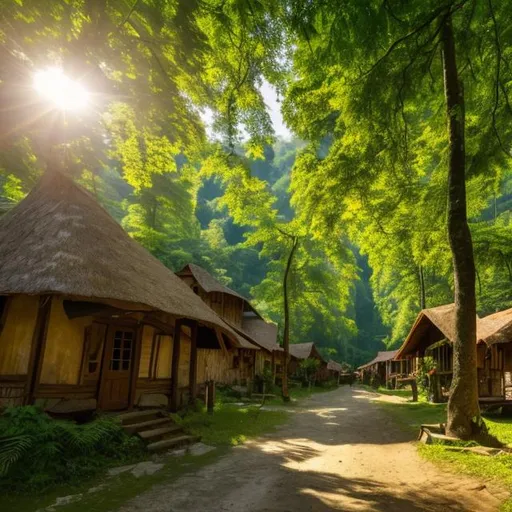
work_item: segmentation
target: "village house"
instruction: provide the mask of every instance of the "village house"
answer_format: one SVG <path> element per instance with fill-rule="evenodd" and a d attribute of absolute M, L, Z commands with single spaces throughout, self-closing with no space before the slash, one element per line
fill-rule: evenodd
<path fill-rule="evenodd" d="M 340 378 L 343 372 L 342 366 L 338 362 L 331 360 L 330 359 L 327 363 L 327 369 L 329 373 L 330 378 L 336 381 L 337 384 L 340 384 Z"/>
<path fill-rule="evenodd" d="M 358 367 L 361 381 L 366 384 L 372 384 L 383 385 L 387 387 L 397 387 L 399 380 L 409 374 L 409 362 L 402 360 L 394 360 L 398 351 L 379 351 L 374 359 L 365 364 Z"/>
<path fill-rule="evenodd" d="M 55 413 L 78 409 L 125 410 L 135 406 L 164 405 L 175 410 L 186 402 L 195 400 L 199 383 L 216 376 L 213 364 L 200 358 L 204 346 L 215 355 L 215 361 L 223 359 L 225 354 L 235 350 L 254 352 L 253 347 L 227 324 L 178 278 L 159 261 L 126 234 L 119 224 L 101 207 L 89 193 L 59 172 L 47 172 L 28 196 L 0 219 L 0 406 L 36 403 Z"/>
<path fill-rule="evenodd" d="M 246 298 L 221 283 L 203 268 L 192 263 L 185 266 L 177 275 L 244 340 L 245 344 L 233 352 L 228 360 L 217 361 L 215 373 L 211 373 L 210 378 L 225 384 L 246 384 L 257 376 L 261 376 L 265 366 L 272 371 L 273 378 L 279 377 L 282 371 L 282 351 L 277 343 L 277 326 L 263 319 Z M 199 357 L 207 362 L 211 355 L 208 350 L 203 350 Z"/>
<path fill-rule="evenodd" d="M 290 376 L 298 376 L 301 362 L 307 359 L 315 359 L 319 361 L 319 367 L 315 373 L 314 380 L 317 382 L 323 382 L 329 380 L 330 372 L 327 367 L 327 363 L 318 350 L 313 342 L 306 342 L 308 343 L 290 344 L 289 347 L 289 354 L 290 358 L 288 366 L 288 372 Z"/>
<path fill-rule="evenodd" d="M 448 397 L 453 371 L 453 343 L 455 331 L 455 304 L 449 304 L 423 310 L 419 314 L 412 328 L 398 353 L 397 357 L 421 362 L 428 357 L 431 365 L 427 369 L 436 382 L 432 399 L 438 401 Z M 503 400 L 510 394 L 508 390 L 512 385 L 510 374 L 512 367 L 512 308 L 481 318 L 477 318 L 477 360 L 479 395 L 481 402 L 490 402 Z M 417 373 L 418 369 L 415 365 L 410 373 Z"/>

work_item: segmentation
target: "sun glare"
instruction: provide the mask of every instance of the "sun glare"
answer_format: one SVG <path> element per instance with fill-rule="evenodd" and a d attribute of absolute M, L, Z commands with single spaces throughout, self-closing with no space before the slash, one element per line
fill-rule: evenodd
<path fill-rule="evenodd" d="M 62 110 L 77 110 L 85 108 L 89 101 L 89 93 L 82 85 L 66 76 L 61 68 L 53 67 L 36 72 L 34 76 L 34 88 L 42 97 L 51 102 L 57 107 Z"/>

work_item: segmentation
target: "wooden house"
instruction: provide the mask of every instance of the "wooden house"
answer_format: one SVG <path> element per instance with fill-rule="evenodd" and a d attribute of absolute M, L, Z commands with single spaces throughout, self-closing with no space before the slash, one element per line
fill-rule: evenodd
<path fill-rule="evenodd" d="M 379 351 L 374 359 L 363 365 L 358 368 L 361 381 L 366 384 L 388 385 L 391 381 L 391 364 L 397 352 L 396 350 L 394 351 Z"/>
<path fill-rule="evenodd" d="M 245 311 L 243 317 L 242 328 L 261 349 L 256 355 L 255 374 L 260 376 L 265 368 L 269 368 L 272 373 L 274 382 L 278 382 L 282 379 L 283 369 L 283 358 L 284 352 L 277 342 L 278 326 L 261 318 L 254 311 Z"/>
<path fill-rule="evenodd" d="M 337 381 L 336 382 L 338 385 L 340 382 L 340 378 L 343 372 L 342 365 L 332 360 L 327 361 L 327 369 L 329 373 L 330 378 Z"/>
<path fill-rule="evenodd" d="M 497 400 L 512 400 L 512 308 L 479 319 L 477 333 L 477 357 L 479 396 L 481 402 L 491 402 Z"/>
<path fill-rule="evenodd" d="M 199 361 L 198 353 L 202 343 L 215 345 L 218 354 L 243 345 L 245 341 L 177 277 L 124 232 L 120 225 L 100 206 L 90 194 L 59 172 L 47 172 L 27 197 L 0 219 L 0 406 L 38 403 L 52 412 L 86 409 L 123 410 L 138 405 L 154 405 L 156 401 L 175 409 L 186 400 L 194 400 L 201 372 L 205 373 L 205 363 Z"/>
<path fill-rule="evenodd" d="M 438 377 L 442 395 L 446 400 L 450 388 L 453 371 L 453 343 L 455 331 L 455 304 L 450 304 L 424 310 L 420 312 L 410 332 L 399 351 L 397 357 L 420 361 L 425 357 L 431 357 L 435 373 Z M 501 400 L 505 398 L 507 385 L 507 373 L 512 370 L 512 346 L 508 344 L 512 339 L 512 310 L 507 310 L 482 318 L 477 318 L 477 360 L 479 395 L 482 401 L 497 399 Z M 413 367 L 411 373 L 416 373 L 417 368 Z"/>
<path fill-rule="evenodd" d="M 288 372 L 290 376 L 298 375 L 301 361 L 308 359 L 315 359 L 319 361 L 319 367 L 315 375 L 315 381 L 322 382 L 328 380 L 330 375 L 327 367 L 327 363 L 321 355 L 313 342 L 307 342 L 309 343 L 290 344 L 289 348 L 290 360 L 288 366 Z"/>
<path fill-rule="evenodd" d="M 280 351 L 277 345 L 277 326 L 264 321 L 247 299 L 221 283 L 203 268 L 193 263 L 187 265 L 181 270 L 177 274 L 186 284 L 234 330 L 245 343 L 231 354 L 231 368 L 223 368 L 210 377 L 215 380 L 227 384 L 246 384 L 248 380 L 253 380 L 256 375 L 260 375 L 264 367 L 268 364 L 276 373 L 278 356 L 273 354 Z M 200 357 L 209 357 L 209 352 L 205 350 Z"/>

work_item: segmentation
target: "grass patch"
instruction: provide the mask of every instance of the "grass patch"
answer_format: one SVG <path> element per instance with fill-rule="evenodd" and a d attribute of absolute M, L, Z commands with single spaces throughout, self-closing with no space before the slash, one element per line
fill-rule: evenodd
<path fill-rule="evenodd" d="M 382 386 L 377 389 L 371 387 L 367 385 L 362 385 L 359 387 L 362 387 L 368 391 L 378 393 L 383 395 L 392 396 L 396 396 L 404 398 L 412 398 L 412 389 L 388 389 Z"/>
<path fill-rule="evenodd" d="M 228 404 L 221 404 L 216 406 L 213 416 L 204 411 L 190 413 L 178 420 L 188 433 L 201 436 L 203 443 L 218 446 L 228 445 L 233 446 L 240 444 L 251 438 L 256 437 L 266 432 L 272 431 L 286 421 L 287 415 L 285 411 L 260 411 L 257 406 L 250 406 L 241 408 Z"/>
<path fill-rule="evenodd" d="M 421 456 L 430 461 L 440 465 L 445 469 L 462 473 L 482 479 L 490 479 L 512 493 L 512 455 L 503 455 L 488 457 L 466 452 L 454 452 L 442 445 L 429 445 L 419 444 L 418 448 Z M 446 419 L 446 404 L 414 403 L 389 403 L 379 402 L 378 405 L 394 418 L 401 427 L 411 432 L 418 433 L 420 425 L 424 423 L 444 423 Z M 504 444 L 512 444 L 512 418 L 486 417 L 485 422 L 491 434 L 495 436 Z M 501 507 L 501 512 L 512 512 L 512 499 L 508 499 Z"/>

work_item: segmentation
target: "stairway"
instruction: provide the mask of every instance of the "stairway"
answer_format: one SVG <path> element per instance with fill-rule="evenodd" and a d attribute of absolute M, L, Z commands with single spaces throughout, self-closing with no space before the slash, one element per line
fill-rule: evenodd
<path fill-rule="evenodd" d="M 117 417 L 120 421 L 125 432 L 131 435 L 138 435 L 145 443 L 148 451 L 153 452 L 158 452 L 194 443 L 201 439 L 197 436 L 191 436 L 184 433 L 182 427 L 174 423 L 171 419 L 164 411 L 156 409 L 151 409 L 120 414 Z"/>

